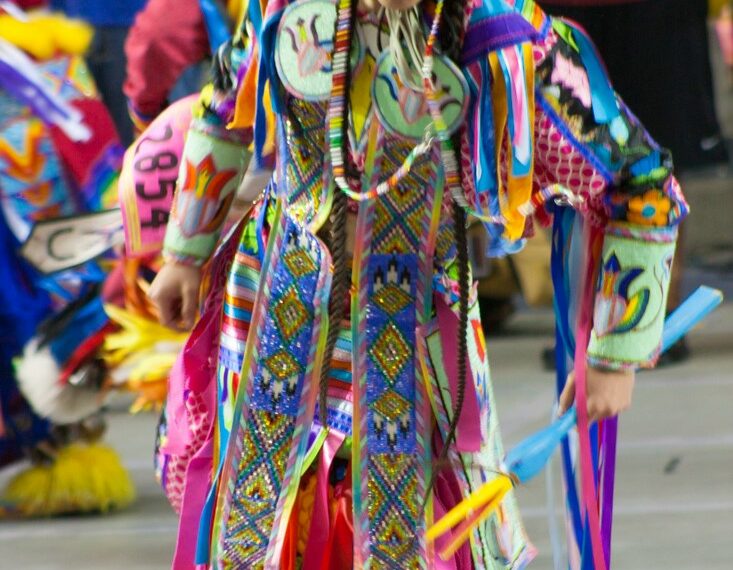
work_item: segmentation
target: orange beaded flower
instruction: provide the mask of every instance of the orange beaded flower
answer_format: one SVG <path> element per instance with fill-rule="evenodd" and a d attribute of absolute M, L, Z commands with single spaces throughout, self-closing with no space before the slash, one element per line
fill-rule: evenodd
<path fill-rule="evenodd" d="M 642 196 L 637 196 L 629 200 L 627 217 L 628 221 L 636 224 L 650 226 L 665 226 L 668 222 L 668 215 L 671 209 L 671 203 L 668 197 L 661 191 L 657 189 L 647 190 Z"/>

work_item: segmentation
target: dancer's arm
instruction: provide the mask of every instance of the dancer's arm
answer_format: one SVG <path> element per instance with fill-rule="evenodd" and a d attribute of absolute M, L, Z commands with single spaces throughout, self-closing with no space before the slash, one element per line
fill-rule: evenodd
<path fill-rule="evenodd" d="M 590 418 L 597 419 L 614 415 L 630 405 L 635 369 L 654 366 L 658 355 L 678 223 L 689 211 L 672 172 L 672 162 L 668 151 L 659 147 L 613 91 L 592 45 L 581 31 L 563 21 L 555 21 L 549 39 L 536 46 L 536 53 L 542 53 L 536 68 L 536 151 L 535 174 L 537 185 L 561 184 L 583 198 L 582 209 L 588 222 L 602 227 L 604 232 L 592 330 L 588 351 L 588 401 Z M 572 376 L 560 404 L 566 408 L 573 400 L 574 384 Z"/>
<path fill-rule="evenodd" d="M 252 121 L 238 115 L 240 107 L 255 108 L 244 98 L 255 97 L 251 88 L 239 93 L 240 79 L 245 82 L 250 69 L 256 70 L 258 65 L 257 50 L 245 23 L 230 43 L 219 50 L 215 59 L 213 81 L 203 91 L 186 140 L 176 192 L 166 233 L 163 254 L 166 262 L 151 286 L 150 296 L 160 311 L 162 323 L 189 329 L 194 321 L 201 278 L 200 268 L 208 259 L 216 247 L 222 227 L 250 157 L 248 148 L 253 139 Z"/>

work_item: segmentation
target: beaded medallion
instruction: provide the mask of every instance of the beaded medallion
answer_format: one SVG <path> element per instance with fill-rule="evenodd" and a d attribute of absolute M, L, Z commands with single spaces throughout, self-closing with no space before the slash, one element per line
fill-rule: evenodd
<path fill-rule="evenodd" d="M 372 85 L 372 94 L 379 120 L 390 133 L 414 140 L 421 140 L 433 121 L 429 113 L 427 96 L 424 92 L 416 91 L 404 83 L 399 77 L 391 52 L 384 52 L 379 59 L 375 76 Z M 452 62 L 442 57 L 436 57 L 434 69 L 434 82 L 440 94 L 439 104 L 447 126 L 447 133 L 451 134 L 462 124 L 468 101 L 468 87 L 461 73 Z"/>
<path fill-rule="evenodd" d="M 334 28 L 336 20 L 336 9 L 334 3 L 328 0 L 311 0 L 291 4 L 285 11 L 280 22 L 275 52 L 275 61 L 280 79 L 288 92 L 299 99 L 306 101 L 323 101 L 328 99 L 332 88 L 332 61 Z M 355 64 L 362 59 L 362 44 L 356 37 L 352 47 L 352 60 Z"/>

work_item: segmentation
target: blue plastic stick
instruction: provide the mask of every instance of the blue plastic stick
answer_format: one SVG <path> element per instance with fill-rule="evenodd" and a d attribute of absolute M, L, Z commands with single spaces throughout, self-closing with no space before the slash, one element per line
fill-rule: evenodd
<path fill-rule="evenodd" d="M 564 415 L 547 427 L 526 438 L 511 450 L 505 457 L 505 471 L 512 474 L 522 483 L 526 483 L 539 473 L 544 467 L 557 446 L 577 422 L 576 409 L 574 405 Z M 676 309 L 666 320 L 663 333 L 661 351 L 664 352 L 702 320 L 723 301 L 723 294 L 719 291 L 702 285 Z"/>

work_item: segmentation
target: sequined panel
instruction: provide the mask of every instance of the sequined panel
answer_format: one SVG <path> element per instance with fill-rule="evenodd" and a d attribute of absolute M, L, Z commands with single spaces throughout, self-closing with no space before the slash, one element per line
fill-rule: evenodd
<path fill-rule="evenodd" d="M 286 121 L 288 158 L 285 167 L 287 182 L 287 200 L 289 214 L 303 223 L 311 222 L 323 199 L 323 179 L 324 165 L 326 108 L 323 104 L 302 101 L 291 97 L 288 101 L 288 117 Z"/>
<path fill-rule="evenodd" d="M 255 378 L 256 388 L 253 394 L 252 403 L 257 408 L 293 415 L 297 413 L 304 370 L 309 355 L 314 311 L 313 307 L 318 273 L 309 269 L 320 266 L 321 252 L 313 241 L 297 231 L 293 224 L 285 239 L 273 283 L 269 308 L 260 342 L 260 360 L 263 365 L 258 367 Z"/>
<path fill-rule="evenodd" d="M 375 334 L 375 341 L 370 350 L 370 354 L 373 362 L 377 367 L 390 387 L 393 386 L 400 373 L 410 359 L 410 348 L 404 336 L 393 322 L 389 322 L 379 331 Z"/>
<path fill-rule="evenodd" d="M 368 384 L 367 395 L 369 410 L 369 453 L 413 453 L 415 443 L 414 426 L 415 376 L 414 353 L 416 324 L 414 302 L 417 267 L 417 260 L 415 255 L 383 255 L 373 254 L 370 259 L 369 273 L 371 301 L 367 310 L 367 337 L 369 345 L 367 367 Z"/>
<path fill-rule="evenodd" d="M 291 462 L 292 451 L 298 444 L 297 427 L 302 418 L 301 395 L 314 334 L 317 334 L 316 318 L 319 289 L 323 287 L 319 272 L 312 269 L 321 267 L 323 253 L 316 239 L 300 230 L 292 221 L 287 223 L 279 250 L 275 252 L 269 271 L 271 276 L 268 302 L 259 325 L 256 343 L 256 362 L 248 376 L 248 403 L 243 409 L 237 432 L 232 434 L 240 451 L 228 460 L 234 463 L 231 478 L 227 483 L 231 493 L 227 499 L 217 563 L 223 568 L 262 568 L 267 555 L 272 531 L 281 514 L 277 505 L 283 491 L 294 477 Z"/>
<path fill-rule="evenodd" d="M 417 532 L 419 525 L 419 502 L 404 499 L 417 496 L 417 476 L 418 460 L 416 456 L 404 454 L 381 454 L 370 457 L 369 474 L 369 515 L 372 522 L 370 529 L 370 540 L 372 544 L 373 568 L 396 570 L 397 569 L 416 569 L 420 567 L 418 556 L 420 548 Z"/>
<path fill-rule="evenodd" d="M 368 481 L 367 486 L 371 568 L 382 569 L 420 568 L 420 535 L 422 528 L 418 487 L 420 460 L 416 446 L 415 330 L 416 326 L 415 302 L 418 265 L 417 255 L 393 255 L 372 253 L 368 267 L 368 303 L 366 311 L 366 337 L 367 343 L 366 376 L 368 453 L 367 466 Z"/>

